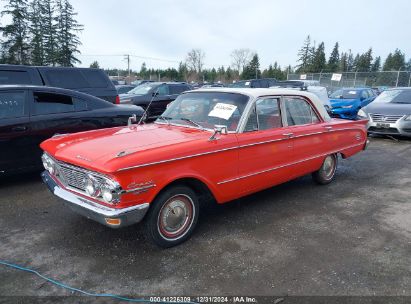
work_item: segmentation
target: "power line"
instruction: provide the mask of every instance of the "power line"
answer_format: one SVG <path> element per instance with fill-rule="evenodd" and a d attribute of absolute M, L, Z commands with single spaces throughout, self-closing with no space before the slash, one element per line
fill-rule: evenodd
<path fill-rule="evenodd" d="M 181 62 L 181 60 L 175 60 L 159 58 L 153 57 L 136 55 L 132 54 L 129 54 L 125 56 L 128 56 L 143 59 L 153 60 L 158 61 L 168 62 L 177 63 Z M 123 57 L 126 55 L 122 54 L 81 54 L 77 56 L 92 57 Z"/>

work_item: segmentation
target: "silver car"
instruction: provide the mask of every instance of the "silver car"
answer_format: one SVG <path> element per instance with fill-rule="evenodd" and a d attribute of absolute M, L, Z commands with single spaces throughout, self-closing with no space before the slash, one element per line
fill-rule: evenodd
<path fill-rule="evenodd" d="M 390 89 L 383 92 L 371 103 L 362 109 L 359 110 L 358 114 L 359 118 L 365 118 L 369 120 L 368 127 L 368 132 L 376 134 L 396 135 L 411 136 L 411 88 L 393 88 L 395 89 Z"/>

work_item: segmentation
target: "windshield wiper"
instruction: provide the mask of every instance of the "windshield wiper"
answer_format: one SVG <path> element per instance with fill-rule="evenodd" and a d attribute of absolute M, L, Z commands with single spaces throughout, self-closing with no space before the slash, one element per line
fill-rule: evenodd
<path fill-rule="evenodd" d="M 173 118 L 165 116 L 164 116 L 160 115 L 162 116 L 157 117 L 163 120 L 169 125 L 170 125 L 169 119 L 170 120 L 174 119 Z"/>
<path fill-rule="evenodd" d="M 181 118 L 179 119 L 185 121 L 189 122 L 194 125 L 198 127 L 203 130 L 204 130 L 204 127 L 198 123 L 188 118 Z"/>

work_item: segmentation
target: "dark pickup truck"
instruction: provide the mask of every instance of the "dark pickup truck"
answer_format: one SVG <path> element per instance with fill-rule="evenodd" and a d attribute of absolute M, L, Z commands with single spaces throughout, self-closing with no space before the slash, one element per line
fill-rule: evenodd
<path fill-rule="evenodd" d="M 10 65 L 0 64 L 0 85 L 8 85 L 12 84 L 46 86 L 69 89 L 95 96 L 115 104 L 119 104 L 119 99 L 117 91 L 115 87 L 104 71 L 100 69 L 86 68 L 62 67 L 36 66 Z"/>

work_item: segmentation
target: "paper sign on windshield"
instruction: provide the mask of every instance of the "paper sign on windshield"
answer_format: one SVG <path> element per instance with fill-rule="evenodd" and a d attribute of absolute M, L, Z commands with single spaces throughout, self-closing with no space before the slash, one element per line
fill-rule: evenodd
<path fill-rule="evenodd" d="M 237 106 L 229 104 L 221 103 L 217 103 L 207 116 L 210 116 L 220 118 L 227 120 L 229 119 L 237 108 Z"/>

